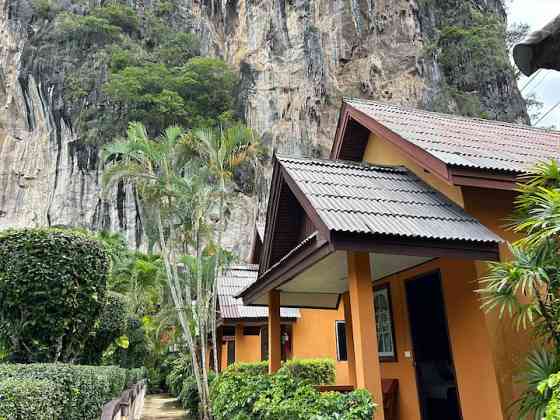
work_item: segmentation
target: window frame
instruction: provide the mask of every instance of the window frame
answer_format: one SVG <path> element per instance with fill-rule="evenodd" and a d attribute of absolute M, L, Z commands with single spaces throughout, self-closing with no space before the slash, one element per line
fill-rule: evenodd
<path fill-rule="evenodd" d="M 336 356 L 337 362 L 347 362 L 348 360 L 348 356 L 347 341 L 343 344 L 346 348 L 346 358 L 344 359 L 341 358 L 340 349 L 339 326 L 340 324 L 344 325 L 345 337 L 344 336 L 345 340 L 346 340 L 346 336 L 347 331 L 346 326 L 346 321 L 344 320 L 335 320 L 335 326 L 336 348 Z"/>
<path fill-rule="evenodd" d="M 382 292 L 386 292 L 388 302 L 388 306 L 389 318 L 391 325 L 391 335 L 393 346 L 393 355 L 383 355 L 379 354 L 379 360 L 382 362 L 397 362 L 398 360 L 397 354 L 398 354 L 397 348 L 397 344 L 395 336 L 395 329 L 393 312 L 392 305 L 392 300 L 390 287 L 390 283 L 387 283 L 379 285 L 373 287 L 373 297 L 375 301 L 376 293 Z M 377 343 L 379 347 L 379 341 L 376 333 Z M 377 333 L 377 322 L 375 318 L 376 331 Z M 374 319 L 375 317 L 375 302 L 374 304 Z"/>

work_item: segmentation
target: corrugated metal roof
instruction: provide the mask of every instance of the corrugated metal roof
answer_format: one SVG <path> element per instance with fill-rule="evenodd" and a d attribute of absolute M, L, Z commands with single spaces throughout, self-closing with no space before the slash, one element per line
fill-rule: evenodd
<path fill-rule="evenodd" d="M 418 178 L 404 167 L 385 167 L 339 161 L 278 157 L 279 161 L 310 201 L 323 221 L 331 231 L 378 234 L 429 239 L 456 240 L 479 242 L 502 242 L 500 238 L 485 227 L 476 219 Z"/>
<path fill-rule="evenodd" d="M 509 171 L 519 173 L 525 172 L 540 161 L 560 160 L 560 132 L 536 128 L 523 125 L 436 113 L 367 100 L 348 98 L 344 99 L 347 104 L 369 116 L 404 139 L 417 146 L 449 165 L 459 167 Z"/>
<path fill-rule="evenodd" d="M 268 309 L 264 307 L 244 306 L 242 300 L 234 297 L 240 292 L 256 281 L 258 276 L 258 265 L 240 265 L 238 266 L 231 266 L 218 280 L 218 297 L 220 316 L 223 320 L 232 319 L 245 319 L 268 318 Z M 299 310 L 291 308 L 281 308 L 281 317 L 286 318 L 299 318 Z"/>

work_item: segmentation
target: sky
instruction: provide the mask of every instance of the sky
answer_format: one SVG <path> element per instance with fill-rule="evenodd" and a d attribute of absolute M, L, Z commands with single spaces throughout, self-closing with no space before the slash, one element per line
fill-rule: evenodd
<path fill-rule="evenodd" d="M 508 16 L 510 24 L 517 22 L 528 24 L 533 31 L 541 28 L 558 15 L 560 15 L 560 0 L 507 0 Z M 527 85 L 528 79 L 523 76 L 518 83 L 523 95 L 527 96 L 534 93 L 537 99 L 544 103 L 543 114 L 560 101 L 560 72 L 549 70 L 541 70 L 532 82 Z M 553 125 L 560 130 L 560 105 L 551 114 L 541 121 L 537 126 L 549 127 Z"/>

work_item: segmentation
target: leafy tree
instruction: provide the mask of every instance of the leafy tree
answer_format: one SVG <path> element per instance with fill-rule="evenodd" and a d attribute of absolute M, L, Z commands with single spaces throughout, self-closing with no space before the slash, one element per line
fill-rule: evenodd
<path fill-rule="evenodd" d="M 526 183 L 520 187 L 520 193 L 516 201 L 516 212 L 512 228 L 516 232 L 526 236 L 510 246 L 513 258 L 509 261 L 491 264 L 489 274 L 481 281 L 482 287 L 483 307 L 487 310 L 498 310 L 501 317 L 507 315 L 513 319 L 517 328 L 533 327 L 537 345 L 550 351 L 550 355 L 539 353 L 530 357 L 528 367 L 529 377 L 529 388 L 519 402 L 520 412 L 522 419 L 533 414 L 535 419 L 540 419 L 543 413 L 545 400 L 542 394 L 536 390 L 537 385 L 559 367 L 560 357 L 560 257 L 558 252 L 560 236 L 560 168 L 557 162 L 539 164 L 529 176 L 525 179 Z"/>
<path fill-rule="evenodd" d="M 12 360 L 24 362 L 73 362 L 82 354 L 84 344 L 89 336 L 104 305 L 107 278 L 110 266 L 110 260 L 102 245 L 92 237 L 79 232 L 56 229 L 27 229 L 23 230 L 10 230 L 0 233 L 0 342 L 7 344 Z"/>

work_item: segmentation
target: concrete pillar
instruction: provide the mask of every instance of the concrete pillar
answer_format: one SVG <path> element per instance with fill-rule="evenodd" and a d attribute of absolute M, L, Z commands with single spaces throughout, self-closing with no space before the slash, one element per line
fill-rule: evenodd
<path fill-rule="evenodd" d="M 348 282 L 355 358 L 356 384 L 358 389 L 366 389 L 371 393 L 377 406 L 375 420 L 384 420 L 383 399 L 380 365 L 378 351 L 376 327 L 375 322 L 372 280 L 369 257 L 369 253 L 348 252 L 347 258 L 348 268 Z"/>
<path fill-rule="evenodd" d="M 269 338 L 268 342 L 269 350 L 269 373 L 275 373 L 281 368 L 281 340 L 280 336 L 281 334 L 280 311 L 280 291 L 274 290 L 269 292 L 268 299 L 268 334 Z"/>
<path fill-rule="evenodd" d="M 352 319 L 350 299 L 350 294 L 347 292 L 342 295 L 344 308 L 344 312 L 346 331 L 347 362 L 349 379 L 350 385 L 356 386 L 356 372 L 355 357 L 353 336 Z"/>

